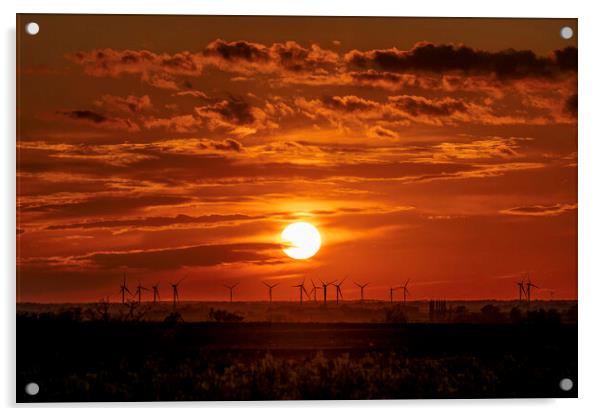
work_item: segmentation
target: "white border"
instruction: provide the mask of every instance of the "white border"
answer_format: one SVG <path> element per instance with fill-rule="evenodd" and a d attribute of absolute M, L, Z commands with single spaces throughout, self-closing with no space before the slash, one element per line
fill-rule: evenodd
<path fill-rule="evenodd" d="M 201 403 L 108 405 L 104 404 L 51 406 L 43 411 L 48 414 L 81 414 L 81 407 L 94 414 L 105 414 L 107 406 L 117 413 L 130 413 L 133 407 L 145 407 L 144 412 L 150 415 L 165 413 L 166 408 L 173 407 L 184 413 L 203 412 L 254 415 L 281 414 L 285 411 L 290 416 L 317 412 L 331 415 L 335 408 L 345 408 L 346 416 L 361 415 L 372 409 L 382 412 L 424 412 L 428 414 L 443 413 L 447 416 L 479 414 L 500 415 L 544 412 L 548 415 L 593 414 L 599 411 L 601 346 L 599 298 L 602 294 L 601 285 L 600 248 L 602 201 L 600 194 L 602 174 L 602 139 L 598 101 L 602 94 L 600 82 L 602 25 L 600 7 L 593 1 L 544 1 L 506 0 L 495 2 L 456 0 L 387 1 L 383 0 L 349 1 L 223 0 L 219 1 L 187 0 L 138 1 L 112 0 L 81 0 L 77 2 L 65 0 L 23 0 L 11 2 L 0 2 L 3 34 L 2 48 L 0 116 L 5 133 L 2 138 L 0 171 L 2 187 L 0 261 L 4 269 L 0 302 L 2 330 L 0 337 L 1 360 L 0 403 L 14 411 L 15 384 L 14 347 L 15 285 L 15 176 L 15 13 L 76 13 L 213 14 L 384 16 L 548 17 L 579 17 L 579 305 L 579 400 L 508 400 L 347 402 Z M 40 406 L 21 409 L 26 413 L 35 412 Z"/>

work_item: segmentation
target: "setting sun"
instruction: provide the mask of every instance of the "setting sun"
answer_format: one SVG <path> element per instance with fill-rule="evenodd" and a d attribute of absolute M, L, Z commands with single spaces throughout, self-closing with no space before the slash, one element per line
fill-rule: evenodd
<path fill-rule="evenodd" d="M 305 222 L 297 222 L 287 226 L 282 232 L 281 236 L 283 244 L 287 247 L 283 249 L 284 253 L 290 257 L 296 259 L 307 259 L 315 255 L 321 247 L 321 237 L 319 232 L 315 226 Z"/>

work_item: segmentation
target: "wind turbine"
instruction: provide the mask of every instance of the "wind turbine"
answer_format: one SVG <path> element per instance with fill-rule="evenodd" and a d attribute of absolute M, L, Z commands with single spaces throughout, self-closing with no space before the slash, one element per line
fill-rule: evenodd
<path fill-rule="evenodd" d="M 157 303 L 158 300 L 160 300 L 159 289 L 159 283 L 156 283 L 158 284 L 152 286 L 153 292 L 153 303 Z"/>
<path fill-rule="evenodd" d="M 126 292 L 131 295 L 132 295 L 132 292 L 127 288 L 126 281 L 126 275 L 124 271 L 124 273 L 123 282 L 120 287 L 120 290 L 122 298 L 122 304 L 125 304 L 125 294 Z"/>
<path fill-rule="evenodd" d="M 179 282 L 174 283 L 170 283 L 171 287 L 172 285 L 173 295 L 173 306 L 175 309 L 176 305 L 176 304 L 179 300 L 179 296 L 178 287 L 180 283 L 185 279 L 183 278 L 178 281 Z"/>
<path fill-rule="evenodd" d="M 311 279 L 312 286 L 312 290 L 310 292 L 310 298 L 312 293 L 314 297 L 314 301 L 317 302 L 317 290 L 318 290 L 320 286 L 315 285 L 315 284 L 313 281 L 313 279 Z"/>
<path fill-rule="evenodd" d="M 228 286 L 229 285 L 225 285 L 223 286 L 229 289 L 230 299 L 230 303 L 234 302 L 233 301 L 233 289 L 238 286 L 240 282 L 236 282 L 235 284 Z"/>
<path fill-rule="evenodd" d="M 336 283 L 332 284 L 336 287 L 336 301 L 337 305 L 339 302 L 339 295 L 342 301 L 343 296 L 342 293 L 341 286 L 346 279 L 346 277 L 338 283 Z"/>
<path fill-rule="evenodd" d="M 364 288 L 370 283 L 359 284 L 361 283 L 354 282 L 354 284 L 360 288 L 361 300 L 361 302 L 364 302 Z"/>
<path fill-rule="evenodd" d="M 303 300 L 303 294 L 304 292 L 309 299 L 309 295 L 304 285 L 305 279 L 301 283 L 297 285 L 293 285 L 292 287 L 298 287 L 300 292 L 300 304 L 302 304 Z"/>
<path fill-rule="evenodd" d="M 525 294 L 525 288 L 524 279 L 519 282 L 516 282 L 517 287 L 518 285 L 519 295 L 519 302 L 522 302 L 522 295 Z"/>
<path fill-rule="evenodd" d="M 331 282 L 325 282 L 321 280 L 323 290 L 324 304 L 328 303 L 327 302 L 327 287 L 333 283 Z"/>
<path fill-rule="evenodd" d="M 527 302 L 530 303 L 531 299 L 531 287 L 536 288 L 538 289 L 539 287 L 532 283 L 529 275 L 528 281 L 526 284 L 527 290 L 526 288 L 527 296 Z"/>
<path fill-rule="evenodd" d="M 407 286 L 410 280 L 409 278 L 404 285 L 399 288 L 402 288 L 403 290 L 403 304 L 405 307 L 406 301 L 406 295 L 410 294 L 409 293 L 409 289 L 408 291 Z"/>
<path fill-rule="evenodd" d="M 137 285 L 135 294 L 138 296 L 138 302 L 140 305 L 141 301 L 141 294 L 143 290 L 144 290 L 148 291 L 149 289 L 141 285 L 140 281 L 138 281 L 138 285 Z"/>
<path fill-rule="evenodd" d="M 393 294 L 395 290 L 399 289 L 399 287 L 393 287 L 391 286 L 389 291 L 390 293 L 390 302 L 392 305 L 393 301 Z"/>
<path fill-rule="evenodd" d="M 265 282 L 261 282 L 267 287 L 268 287 L 269 295 L 269 302 L 271 305 L 272 301 L 272 289 L 280 284 L 278 283 L 280 282 L 275 283 L 271 285 Z"/>

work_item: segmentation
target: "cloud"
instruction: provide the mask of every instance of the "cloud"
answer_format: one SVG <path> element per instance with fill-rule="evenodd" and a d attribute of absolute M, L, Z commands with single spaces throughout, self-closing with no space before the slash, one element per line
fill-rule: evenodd
<path fill-rule="evenodd" d="M 230 151 L 241 152 L 243 149 L 243 145 L 239 141 L 232 139 L 226 139 L 221 142 L 213 142 L 212 145 L 214 149 L 219 150 Z"/>
<path fill-rule="evenodd" d="M 159 54 L 146 50 L 117 50 L 109 48 L 86 51 L 80 51 L 66 56 L 71 61 L 82 66 L 88 75 L 99 77 L 118 77 L 123 75 L 132 74 L 140 75 L 142 80 L 158 88 L 173 89 L 179 88 L 173 76 L 199 76 L 202 72 L 202 63 L 198 55 L 185 51 L 172 54 Z"/>
<path fill-rule="evenodd" d="M 383 127 L 378 125 L 369 128 L 367 132 L 368 137 L 372 138 L 381 139 L 396 139 L 400 136 L 396 132 Z"/>
<path fill-rule="evenodd" d="M 363 51 L 353 50 L 344 55 L 345 60 L 350 66 L 365 69 L 373 69 L 394 72 L 419 72 L 423 71 L 440 73 L 449 72 L 477 73 L 492 73 L 501 79 L 515 79 L 529 77 L 550 77 L 565 71 L 577 71 L 577 48 L 570 47 L 556 51 L 550 56 L 545 57 L 537 56 L 532 50 L 518 50 L 510 49 L 496 52 L 474 49 L 465 45 L 443 44 L 435 44 L 427 42 L 418 42 L 410 50 L 400 50 L 396 48 Z"/>
<path fill-rule="evenodd" d="M 280 249 L 280 245 L 265 243 L 235 243 L 231 244 L 204 245 L 156 250 L 94 253 L 77 259 L 85 261 L 102 268 L 112 269 L 124 267 L 154 270 L 164 270 L 198 266 L 207 267 L 230 263 L 264 263 L 278 260 L 272 253 Z"/>
<path fill-rule="evenodd" d="M 468 109 L 466 104 L 461 100 L 448 97 L 439 99 L 429 99 L 424 97 L 403 95 L 405 96 L 392 96 L 388 98 L 391 103 L 404 112 L 412 116 L 418 116 L 422 115 L 433 116 L 441 116 L 445 117 L 453 115 L 455 113 L 465 113 Z"/>
<path fill-rule="evenodd" d="M 97 221 L 92 221 L 77 223 L 50 225 L 45 229 L 52 230 L 81 229 L 112 228 L 158 228 L 176 225 L 205 224 L 246 221 L 264 218 L 261 216 L 252 216 L 241 214 L 233 214 L 227 215 L 215 214 L 200 216 L 191 216 L 181 214 L 173 217 L 151 217 L 128 219 L 121 219 Z"/>
<path fill-rule="evenodd" d="M 231 97 L 212 104 L 195 108 L 195 116 L 205 121 L 206 124 L 210 130 L 225 129 L 231 134 L 238 136 L 245 136 L 253 134 L 259 131 L 277 127 L 277 124 L 270 120 L 266 113 L 259 107 L 252 106 L 246 101 L 239 97 Z"/>
<path fill-rule="evenodd" d="M 57 218 L 78 217 L 82 216 L 122 214 L 149 207 L 158 206 L 179 205 L 190 201 L 190 198 L 184 197 L 164 195 L 147 195 L 137 196 L 115 195 L 105 195 L 101 196 L 95 196 L 75 201 L 63 201 L 59 203 L 47 202 L 24 204 L 18 208 L 22 212 L 34 212 L 43 213 L 48 217 Z"/>
<path fill-rule="evenodd" d="M 519 113 L 505 113 L 499 111 L 489 103 L 481 101 L 470 101 L 453 97 L 431 98 L 413 95 L 390 96 L 384 101 L 376 101 L 353 95 L 345 96 L 326 96 L 319 99 L 296 98 L 294 104 L 300 114 L 312 121 L 326 120 L 331 126 L 370 129 L 373 124 L 378 122 L 382 127 L 392 130 L 413 123 L 438 126 L 445 125 L 457 125 L 461 123 L 469 123 L 483 125 L 542 124 L 549 124 L 556 120 L 552 114 L 545 117 L 539 114 Z"/>
<path fill-rule="evenodd" d="M 94 126 L 98 128 L 104 128 L 134 132 L 139 131 L 140 127 L 134 122 L 127 118 L 110 117 L 106 115 L 90 110 L 81 110 L 78 109 L 74 110 L 60 110 L 56 112 L 56 115 L 66 120 L 70 120 Z"/>
<path fill-rule="evenodd" d="M 434 150 L 439 151 L 434 153 L 434 158 L 447 160 L 456 159 L 483 159 L 496 158 L 505 159 L 514 158 L 520 156 L 519 149 L 520 142 L 528 139 L 514 138 L 508 138 L 508 139 L 497 137 L 481 140 L 476 140 L 468 143 L 448 142 L 441 143 L 434 146 Z"/>
<path fill-rule="evenodd" d="M 578 113 L 578 96 L 577 94 L 573 94 L 566 100 L 564 110 L 568 113 L 573 117 L 577 117 Z"/>
<path fill-rule="evenodd" d="M 138 114 L 153 107 L 149 96 L 147 95 L 139 96 L 129 95 L 126 97 L 121 97 L 107 94 L 103 96 L 94 103 L 98 106 L 102 107 L 109 111 L 115 111 L 125 113 Z"/>
<path fill-rule="evenodd" d="M 333 68 L 339 60 L 339 55 L 335 52 L 321 48 L 316 44 L 311 44 L 308 48 L 304 47 L 293 41 L 288 41 L 281 43 L 275 43 L 269 46 L 263 44 L 250 42 L 244 40 L 228 42 L 221 39 L 217 39 L 208 44 L 202 53 L 204 57 L 214 58 L 212 62 L 224 70 L 247 72 L 255 70 L 266 72 L 274 72 L 278 70 L 283 70 L 289 72 L 309 72 Z"/>
<path fill-rule="evenodd" d="M 566 212 L 572 211 L 577 209 L 577 203 L 572 204 L 556 203 L 558 204 L 546 205 L 540 205 L 522 206 L 505 209 L 499 212 L 506 215 L 525 216 L 556 216 L 562 214 Z"/>
<path fill-rule="evenodd" d="M 182 91 L 175 92 L 175 96 L 189 96 L 195 98 L 206 100 L 209 100 L 210 97 L 205 93 L 201 91 L 197 90 L 186 90 Z"/>

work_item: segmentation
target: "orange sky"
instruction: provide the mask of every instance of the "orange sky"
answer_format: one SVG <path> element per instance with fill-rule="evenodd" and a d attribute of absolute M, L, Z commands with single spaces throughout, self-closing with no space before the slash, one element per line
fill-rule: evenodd
<path fill-rule="evenodd" d="M 564 40 L 557 33 L 567 23 L 577 30 L 576 20 L 530 19 L 273 18 L 252 17 L 21 15 L 18 20 L 18 154 L 17 260 L 19 301 L 94 301 L 107 296 L 117 302 L 120 278 L 126 269 L 131 285 L 162 283 L 167 299 L 167 282 L 188 276 L 181 288 L 182 299 L 226 300 L 228 291 L 222 285 L 240 281 L 235 298 L 258 301 L 268 296 L 262 280 L 283 282 L 274 291 L 274 300 L 297 300 L 295 285 L 303 278 L 333 280 L 349 275 L 349 280 L 370 282 L 365 297 L 387 299 L 389 287 L 410 279 L 411 298 L 508 299 L 516 296 L 515 280 L 528 269 L 541 289 L 534 296 L 574 299 L 577 295 L 577 60 L 576 39 Z M 322 232 L 323 248 L 309 261 L 292 260 L 281 253 L 278 237 L 283 227 L 297 219 L 313 223 Z M 41 25 L 36 37 L 22 34 L 23 23 L 34 20 Z M 358 287 L 346 283 L 342 288 L 347 299 L 359 297 Z"/>

